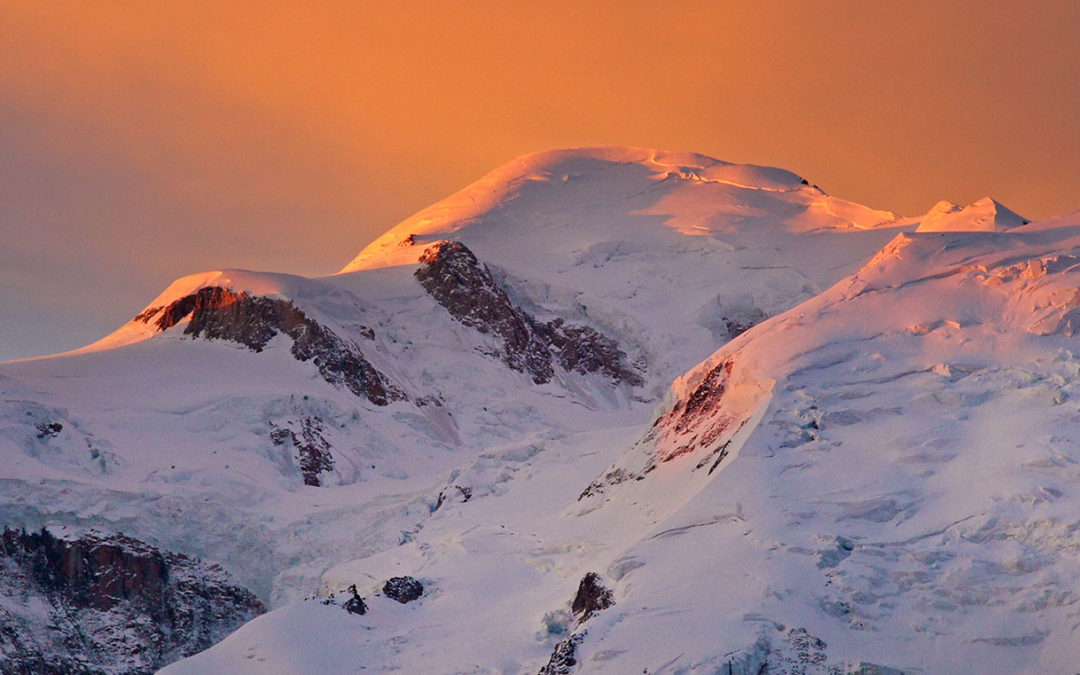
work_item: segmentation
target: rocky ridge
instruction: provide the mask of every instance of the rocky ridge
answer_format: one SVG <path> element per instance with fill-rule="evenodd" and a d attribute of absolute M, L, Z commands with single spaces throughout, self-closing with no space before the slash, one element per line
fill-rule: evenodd
<path fill-rule="evenodd" d="M 191 316 L 183 333 L 196 338 L 228 341 L 243 345 L 255 352 L 261 352 L 275 335 L 283 333 L 293 340 L 291 352 L 300 361 L 312 361 L 327 382 L 344 388 L 376 405 L 387 405 L 390 401 L 407 399 L 406 395 L 390 383 L 364 356 L 357 345 L 310 318 L 290 301 L 277 298 L 250 295 L 246 292 L 236 293 L 227 288 L 210 286 L 180 298 L 166 306 L 149 308 L 134 318 L 146 324 L 153 320 L 159 331 L 165 331 Z"/>
<path fill-rule="evenodd" d="M 502 341 L 501 359 L 512 369 L 529 374 L 536 385 L 546 383 L 554 378 L 556 365 L 564 371 L 584 374 L 599 373 L 616 382 L 639 387 L 642 383 L 641 375 L 625 363 L 626 356 L 614 340 L 587 326 L 568 324 L 560 318 L 541 322 L 513 303 L 488 269 L 463 243 L 445 240 L 430 247 L 421 255 L 415 277 L 434 300 L 446 309 L 457 321 L 482 333 L 494 335 Z"/>
<path fill-rule="evenodd" d="M 0 540 L 0 673 L 84 673 L 105 675 L 150 673 L 167 664 L 210 647 L 245 622 L 266 611 L 253 594 L 236 585 L 220 567 L 181 555 L 162 551 L 128 536 L 91 533 L 77 538 L 58 537 L 45 529 L 35 532 L 5 529 Z"/>

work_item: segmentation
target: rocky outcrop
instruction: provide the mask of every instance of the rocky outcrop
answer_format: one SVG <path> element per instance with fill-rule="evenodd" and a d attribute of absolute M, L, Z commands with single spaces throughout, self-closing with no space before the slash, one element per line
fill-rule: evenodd
<path fill-rule="evenodd" d="M 299 431 L 284 427 L 273 427 L 270 436 L 273 443 L 279 446 L 291 445 L 296 451 L 295 461 L 301 472 L 305 485 L 318 487 L 322 485 L 320 474 L 334 471 L 334 462 L 330 444 L 323 435 L 322 419 L 316 416 L 303 418 L 298 421 Z"/>
<path fill-rule="evenodd" d="M 556 644 L 547 664 L 538 671 L 538 675 L 572 675 L 578 662 L 577 649 L 587 635 L 587 631 L 581 631 L 570 636 Z"/>
<path fill-rule="evenodd" d="M 588 620 L 594 613 L 614 605 L 612 590 L 606 588 L 600 581 L 599 575 L 594 572 L 588 572 L 581 580 L 576 594 L 571 606 L 571 611 L 578 616 L 580 623 Z"/>
<path fill-rule="evenodd" d="M 36 437 L 39 439 L 43 439 L 55 437 L 63 430 L 63 426 L 61 423 L 53 422 L 40 422 L 35 424 L 35 427 L 37 432 Z"/>
<path fill-rule="evenodd" d="M 389 383 L 387 379 L 368 362 L 356 344 L 341 337 L 325 326 L 311 319 L 288 300 L 238 293 L 222 287 L 204 287 L 163 307 L 147 309 L 133 320 L 149 323 L 153 320 L 159 330 L 164 331 L 191 316 L 183 333 L 198 338 L 225 340 L 243 345 L 256 352 L 261 352 L 275 335 L 282 333 L 293 339 L 291 354 L 300 361 L 313 361 L 324 379 L 378 405 L 386 405 L 393 400 L 406 399 L 405 395 Z"/>
<path fill-rule="evenodd" d="M 164 552 L 127 536 L 90 534 L 79 538 L 59 538 L 44 529 L 39 532 L 5 529 L 0 540 L 0 673 L 93 673 L 97 674 L 150 673 L 171 662 L 206 649 L 266 609 L 252 594 L 235 584 L 221 568 L 177 554 Z"/>
<path fill-rule="evenodd" d="M 460 323 L 500 339 L 502 343 L 501 359 L 511 368 L 529 374 L 536 384 L 548 383 L 554 376 L 556 366 L 567 372 L 600 373 L 616 381 L 636 386 L 642 384 L 642 377 L 625 363 L 626 357 L 614 340 L 589 327 L 566 324 L 562 319 L 540 322 L 511 301 L 505 290 L 498 285 L 489 271 L 466 246 L 459 242 L 447 241 L 433 245 L 421 255 L 415 276 L 424 289 Z"/>
<path fill-rule="evenodd" d="M 712 368 L 702 381 L 686 399 L 677 401 L 670 411 L 658 418 L 646 439 L 656 439 L 658 447 L 657 459 L 664 463 L 682 455 L 702 449 L 709 449 L 707 454 L 695 468 L 701 468 L 716 458 L 709 470 L 710 474 L 727 455 L 728 442 L 719 443 L 721 438 L 730 431 L 745 423 L 745 419 L 740 420 L 723 404 L 729 381 L 734 368 L 734 361 L 727 360 Z"/>
<path fill-rule="evenodd" d="M 571 604 L 571 611 L 578 619 L 578 627 L 598 612 L 614 605 L 612 591 L 603 585 L 598 574 L 594 572 L 588 572 L 582 578 Z M 568 636 L 556 644 L 547 663 L 539 670 L 538 675 L 571 675 L 578 664 L 578 648 L 588 634 L 588 630 L 581 630 Z"/>
<path fill-rule="evenodd" d="M 419 599 L 423 593 L 423 584 L 418 580 L 409 576 L 393 577 L 386 581 L 382 589 L 382 594 L 386 597 L 394 600 L 402 604 L 406 604 L 412 601 Z"/>
<path fill-rule="evenodd" d="M 636 445 L 637 457 L 617 464 L 589 484 L 579 495 L 579 501 L 603 493 L 610 487 L 626 482 L 643 480 L 662 464 L 692 453 L 698 453 L 698 458 L 691 470 L 697 471 L 708 467 L 707 474 L 711 475 L 730 454 L 732 438 L 748 421 L 755 401 L 761 396 L 748 398 L 744 395 L 741 400 L 734 403 L 724 398 L 729 392 L 730 379 L 735 367 L 734 361 L 729 359 L 711 368 L 702 380 L 688 396 L 677 400 L 669 411 L 656 418 L 651 428 Z"/>
<path fill-rule="evenodd" d="M 363 615 L 367 613 L 368 608 L 362 597 L 359 594 L 355 585 L 350 585 L 346 592 L 350 594 L 341 606 L 349 613 Z"/>

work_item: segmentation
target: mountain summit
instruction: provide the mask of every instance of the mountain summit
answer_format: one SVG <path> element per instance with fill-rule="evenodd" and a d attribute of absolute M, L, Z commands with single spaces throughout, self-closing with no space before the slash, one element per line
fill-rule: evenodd
<path fill-rule="evenodd" d="M 985 197 L 967 206 L 960 206 L 947 201 L 938 202 L 920 221 L 917 232 L 964 231 L 1004 231 L 1028 224 L 1030 221 L 1010 210 L 991 198 Z"/>
<path fill-rule="evenodd" d="M 425 209 L 385 232 L 342 269 L 344 273 L 416 260 L 417 248 L 439 239 L 455 238 L 482 252 L 508 253 L 522 248 L 539 253 L 564 256 L 592 239 L 596 242 L 620 236 L 651 244 L 661 244 L 666 230 L 692 237 L 715 237 L 756 226 L 797 231 L 816 229 L 869 228 L 892 225 L 899 219 L 892 213 L 874 210 L 828 196 L 797 175 L 783 169 L 728 163 L 699 154 L 667 152 L 640 148 L 600 147 L 542 152 L 516 159 L 492 172 L 452 196 Z M 774 214 L 783 213 L 780 223 Z"/>

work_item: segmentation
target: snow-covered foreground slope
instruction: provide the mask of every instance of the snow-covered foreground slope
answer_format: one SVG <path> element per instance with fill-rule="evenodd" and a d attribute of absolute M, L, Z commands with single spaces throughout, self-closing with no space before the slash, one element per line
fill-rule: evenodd
<path fill-rule="evenodd" d="M 538 670 L 559 641 L 576 635 L 574 660 L 583 672 L 761 672 L 879 672 L 989 673 L 1066 672 L 1077 662 L 1077 471 L 1077 361 L 1072 335 L 1080 300 L 1080 227 L 1037 231 L 900 235 L 857 272 L 810 301 L 748 331 L 678 381 L 653 425 L 524 442 L 485 452 L 457 479 L 481 497 L 441 507 L 407 543 L 378 555 L 338 565 L 323 576 L 326 591 L 352 584 L 370 599 L 370 612 L 361 618 L 318 603 L 293 605 L 253 621 L 211 651 L 177 665 L 169 672 L 257 671 L 260 663 L 303 664 L 332 672 L 401 668 L 413 672 L 526 672 Z M 614 604 L 580 624 L 569 608 L 581 577 L 591 570 L 613 591 Z M 428 590 L 418 602 L 403 606 L 377 596 L 382 580 L 404 574 L 423 580 Z M 304 648 L 277 639 L 320 624 Z"/>
<path fill-rule="evenodd" d="M 992 200 L 906 219 L 838 200 L 783 170 L 728 164 L 697 155 L 602 148 L 544 153 L 514 162 L 387 232 L 337 275 L 316 279 L 226 270 L 180 279 L 119 332 L 72 355 L 1 366 L 0 511 L 6 524 L 88 526 L 133 534 L 169 549 L 215 560 L 275 608 L 202 655 L 174 664 L 168 672 L 577 672 L 837 672 L 1059 672 L 1078 658 L 1071 644 L 1078 567 L 1072 533 L 1072 382 L 1080 369 L 1069 350 L 1080 312 L 1080 216 L 1029 226 Z M 420 599 L 403 604 L 388 597 L 401 583 L 399 576 L 423 583 Z"/>

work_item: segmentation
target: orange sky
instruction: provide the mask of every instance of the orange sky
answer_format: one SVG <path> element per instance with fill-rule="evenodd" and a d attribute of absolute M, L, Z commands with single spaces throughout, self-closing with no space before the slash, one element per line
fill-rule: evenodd
<path fill-rule="evenodd" d="M 48 2 L 0 3 L 0 333 L 0 359 L 72 348 L 96 339 L 130 317 L 176 276 L 223 265 L 312 274 L 334 273 L 380 231 L 519 154 L 549 147 L 612 143 L 697 151 L 724 159 L 789 167 L 837 196 L 910 215 L 926 211 L 938 198 L 966 203 L 988 194 L 1031 219 L 1080 208 L 1080 2 L 814 2 L 608 3 L 426 2 L 219 3 L 215 2 Z"/>

